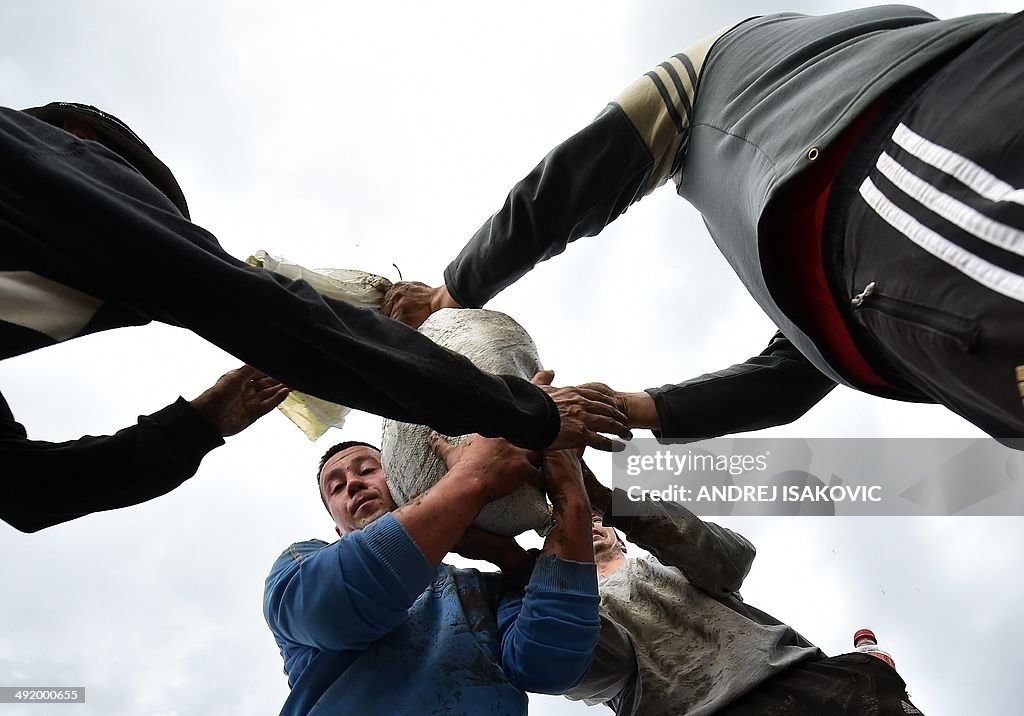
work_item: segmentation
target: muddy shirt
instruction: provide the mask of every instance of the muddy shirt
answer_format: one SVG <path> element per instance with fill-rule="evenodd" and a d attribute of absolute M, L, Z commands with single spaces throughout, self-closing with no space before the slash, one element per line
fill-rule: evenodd
<path fill-rule="evenodd" d="M 803 660 L 822 656 L 820 651 L 790 627 L 744 603 L 737 592 L 756 554 L 752 545 L 738 533 L 702 520 L 675 503 L 650 503 L 658 515 L 624 518 L 605 514 L 605 524 L 624 529 L 629 540 L 651 551 L 654 557 L 629 559 L 622 568 L 600 580 L 602 633 L 591 670 L 578 687 L 567 694 L 569 698 L 607 704 L 619 714 L 642 714 L 646 716 L 692 716 L 711 714 L 770 677 Z"/>

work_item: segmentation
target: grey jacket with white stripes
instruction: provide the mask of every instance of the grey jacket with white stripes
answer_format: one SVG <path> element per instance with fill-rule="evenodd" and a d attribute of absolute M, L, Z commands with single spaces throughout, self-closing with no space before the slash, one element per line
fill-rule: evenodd
<path fill-rule="evenodd" d="M 787 287 L 773 284 L 763 262 L 766 236 L 763 219 L 788 185 L 828 152 L 831 145 L 867 107 L 919 70 L 956 53 L 1007 16 L 998 14 L 977 15 L 940 21 L 922 10 L 904 6 L 882 6 L 823 16 L 779 15 L 748 20 L 717 40 L 703 66 L 678 192 L 700 211 L 716 244 L 763 310 L 811 363 L 832 380 L 887 397 L 906 397 L 852 382 L 824 357 L 815 342 L 779 304 Z"/>
<path fill-rule="evenodd" d="M 540 262 L 557 255 L 579 237 L 595 235 L 633 204 L 671 178 L 682 195 L 700 211 L 715 242 L 758 303 L 780 329 L 764 352 L 740 364 L 676 384 L 648 389 L 657 407 L 662 437 L 696 439 L 768 427 L 795 420 L 840 382 L 872 393 L 909 400 L 930 401 L 912 388 L 886 390 L 862 385 L 829 360 L 796 317 L 784 309 L 786 286 L 771 279 L 765 260 L 771 237 L 764 224 L 787 190 L 829 152 L 835 142 L 865 110 L 916 76 L 948 61 L 1008 15 L 990 14 L 943 20 L 908 6 L 881 6 L 822 16 L 784 14 L 751 19 L 708 36 L 632 83 L 585 128 L 556 147 L 510 193 L 503 207 L 483 224 L 444 273 L 450 295 L 463 307 L 481 306 Z"/>

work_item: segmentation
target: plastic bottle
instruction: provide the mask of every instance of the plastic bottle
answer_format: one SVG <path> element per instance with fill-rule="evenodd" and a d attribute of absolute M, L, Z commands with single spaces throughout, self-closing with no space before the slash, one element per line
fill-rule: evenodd
<path fill-rule="evenodd" d="M 877 644 L 877 639 L 874 633 L 869 629 L 861 629 L 854 633 L 854 644 L 856 651 L 869 654 L 885 662 L 891 667 L 895 668 L 895 663 L 891 656 L 885 651 L 879 648 Z"/>

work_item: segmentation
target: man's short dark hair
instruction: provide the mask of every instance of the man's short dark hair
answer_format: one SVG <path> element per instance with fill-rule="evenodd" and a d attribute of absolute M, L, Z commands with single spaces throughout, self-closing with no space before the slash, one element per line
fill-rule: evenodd
<path fill-rule="evenodd" d="M 335 455 L 343 451 L 353 447 L 366 447 L 374 450 L 380 453 L 380 448 L 372 444 L 360 441 L 345 441 L 331 446 L 320 460 L 316 475 L 318 491 L 326 508 L 327 506 L 326 500 L 320 488 L 320 477 L 323 469 L 327 462 Z"/>

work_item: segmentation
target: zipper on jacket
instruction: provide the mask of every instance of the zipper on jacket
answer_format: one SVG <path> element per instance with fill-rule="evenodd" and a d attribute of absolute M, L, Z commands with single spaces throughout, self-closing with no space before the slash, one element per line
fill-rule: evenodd
<path fill-rule="evenodd" d="M 952 338 L 965 351 L 971 351 L 977 341 L 979 327 L 976 321 L 903 300 L 890 297 L 877 293 L 876 282 L 869 282 L 862 291 L 851 298 L 852 311 L 872 309 L 896 318 L 922 326 Z"/>

